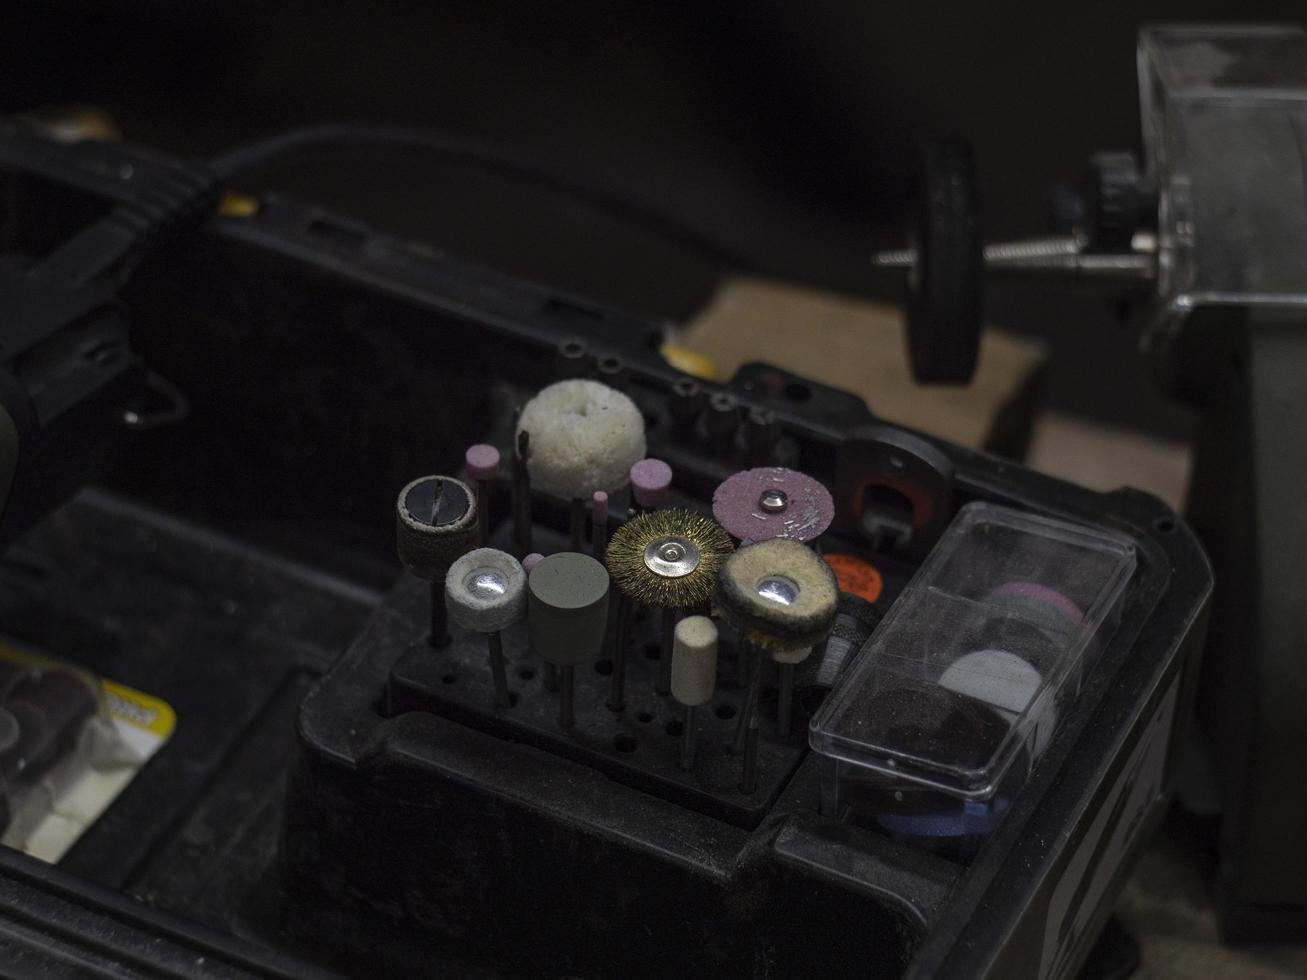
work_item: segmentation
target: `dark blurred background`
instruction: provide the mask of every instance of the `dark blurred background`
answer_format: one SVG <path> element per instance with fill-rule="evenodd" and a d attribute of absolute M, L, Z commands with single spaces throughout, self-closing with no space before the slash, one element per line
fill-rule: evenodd
<path fill-rule="evenodd" d="M 870 251 L 899 242 L 914 142 L 945 131 L 971 137 L 980 164 L 984 227 L 990 239 L 1042 232 L 1050 183 L 1078 180 L 1088 153 L 1140 144 L 1134 55 L 1137 25 L 1157 20 L 1283 20 L 1302 15 L 1287 0 L 1013 3 L 754 2 L 646 3 L 613 0 L 534 4 L 484 0 L 366 3 L 332 0 L 97 3 L 12 3 L 0 17 L 0 109 L 13 112 L 67 101 L 92 103 L 109 110 L 128 138 L 192 156 L 307 121 L 362 120 L 425 124 L 501 145 L 555 170 L 643 200 L 725 243 L 751 270 L 864 295 L 897 298 L 897 282 L 868 268 Z M 355 151 L 287 161 L 245 181 L 250 189 L 273 188 L 323 203 L 400 233 L 516 273 L 647 313 L 680 320 L 698 310 L 734 264 L 545 192 L 463 167 L 374 151 Z M 1052 407 L 1165 435 L 1185 436 L 1189 419 L 1154 392 L 1134 351 L 1135 338 L 1107 299 L 1052 286 L 1006 285 L 990 290 L 990 321 L 1048 339 L 1055 353 L 1047 391 Z"/>

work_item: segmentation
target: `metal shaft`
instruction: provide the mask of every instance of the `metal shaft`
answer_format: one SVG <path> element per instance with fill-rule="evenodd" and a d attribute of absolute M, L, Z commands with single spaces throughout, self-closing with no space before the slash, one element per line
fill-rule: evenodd
<path fill-rule="evenodd" d="M 565 730 L 573 728 L 575 722 L 574 711 L 574 666 L 569 665 L 560 667 L 560 726 Z"/>
<path fill-rule="evenodd" d="M 513 462 L 512 486 L 513 492 L 512 507 L 514 527 L 514 540 L 519 556 L 524 556 L 532 552 L 532 516 L 530 482 L 527 464 L 529 453 L 529 433 L 524 431 L 518 435 Z"/>
<path fill-rule="evenodd" d="M 738 686 L 746 690 L 751 686 L 757 662 L 751 647 L 748 643 L 741 641 L 738 647 L 737 663 L 736 667 L 737 673 L 736 677 Z"/>
<path fill-rule="evenodd" d="M 1102 253 L 1086 250 L 1086 242 L 1074 236 L 1060 236 L 991 244 L 984 246 L 983 261 L 987 273 L 1035 274 L 1073 278 L 1086 278 L 1116 280 L 1148 280 L 1156 277 L 1157 259 L 1153 252 L 1145 250 Z M 873 264 L 881 268 L 910 270 L 916 266 L 919 256 L 914 248 L 881 251 L 873 257 Z"/>
<path fill-rule="evenodd" d="M 582 552 L 584 539 L 584 529 L 586 521 L 586 504 L 582 498 L 572 498 L 570 508 L 570 550 L 574 552 Z"/>
<path fill-rule="evenodd" d="M 432 579 L 429 584 L 430 588 L 430 631 L 427 642 L 434 648 L 439 649 L 448 645 L 450 641 L 447 625 L 447 611 L 445 599 L 445 584 L 442 577 Z"/>
<path fill-rule="evenodd" d="M 487 480 L 477 480 L 477 495 L 478 547 L 485 547 L 488 541 L 489 527 L 488 500 L 489 495 Z"/>
<path fill-rule="evenodd" d="M 777 725 L 779 737 L 789 737 L 792 727 L 792 706 L 795 676 L 795 665 L 790 663 L 779 664 L 779 686 Z"/>
<path fill-rule="evenodd" d="M 556 665 L 550 662 L 545 662 L 543 673 L 543 681 L 545 689 L 551 693 L 558 693 L 560 685 L 558 669 Z"/>
<path fill-rule="evenodd" d="M 661 646 L 659 664 L 655 692 L 660 695 L 669 694 L 671 689 L 672 661 L 675 628 L 678 616 L 678 610 L 668 608 L 661 611 Z"/>
<path fill-rule="evenodd" d="M 697 731 L 695 706 L 687 705 L 685 707 L 682 736 L 681 768 L 688 772 L 693 770 L 695 755 Z"/>
<path fill-rule="evenodd" d="M 732 745 L 732 752 L 737 755 L 745 750 L 749 726 L 756 723 L 757 707 L 760 696 L 762 676 L 760 656 L 751 644 L 741 643 L 741 657 L 757 662 L 753 666 L 752 677 L 737 722 Z"/>
<path fill-rule="evenodd" d="M 607 706 L 614 712 L 622 712 L 624 705 L 624 693 L 627 653 L 629 646 L 629 630 L 632 611 L 630 601 L 623 596 L 619 596 L 617 602 L 610 690 Z"/>
<path fill-rule="evenodd" d="M 607 544 L 607 521 L 606 516 L 603 520 L 597 519 L 592 520 L 591 534 L 592 540 L 592 558 L 605 564 Z"/>
<path fill-rule="evenodd" d="M 487 634 L 487 639 L 490 665 L 494 684 L 495 696 L 495 705 L 499 708 L 506 708 L 511 707 L 501 635 L 496 631 Z"/>
<path fill-rule="evenodd" d="M 757 758 L 759 730 L 756 712 L 748 724 L 740 786 L 741 793 L 753 794 L 757 787 Z"/>

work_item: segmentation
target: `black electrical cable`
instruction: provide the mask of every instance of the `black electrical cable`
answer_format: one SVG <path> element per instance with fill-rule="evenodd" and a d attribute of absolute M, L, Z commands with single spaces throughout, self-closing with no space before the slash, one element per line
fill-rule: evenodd
<path fill-rule="evenodd" d="M 322 124 L 293 129 L 267 138 L 229 148 L 210 161 L 210 172 L 223 181 L 233 180 L 278 159 L 325 150 L 337 150 L 358 147 L 382 147 L 447 159 L 526 183 L 603 210 L 622 221 L 646 228 L 659 236 L 685 244 L 740 270 L 757 269 L 757 262 L 688 221 L 628 195 L 548 170 L 526 159 L 497 148 L 438 131 L 388 124 Z"/>

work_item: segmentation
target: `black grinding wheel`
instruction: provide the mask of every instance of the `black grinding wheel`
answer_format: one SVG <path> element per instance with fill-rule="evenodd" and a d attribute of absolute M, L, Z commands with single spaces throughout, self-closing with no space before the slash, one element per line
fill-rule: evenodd
<path fill-rule="evenodd" d="M 972 379 L 977 362 L 983 305 L 983 248 L 977 214 L 976 170 L 970 144 L 960 140 L 940 140 L 923 144 L 910 238 L 918 259 L 910 273 L 906 318 L 908 350 L 912 372 L 918 382 L 966 384 Z"/>

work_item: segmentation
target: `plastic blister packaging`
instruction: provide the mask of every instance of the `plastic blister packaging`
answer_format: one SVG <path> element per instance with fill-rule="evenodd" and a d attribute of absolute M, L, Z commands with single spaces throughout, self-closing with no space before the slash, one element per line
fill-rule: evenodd
<path fill-rule="evenodd" d="M 19 847 L 52 809 L 55 796 L 72 780 L 88 754 L 87 726 L 100 716 L 100 688 L 98 680 L 72 668 L 55 668 L 34 659 L 19 661 L 0 659 L 0 842 Z"/>
<path fill-rule="evenodd" d="M 67 664 L 13 645 L 0 638 L 0 843 L 55 863 L 99 817 L 171 735 L 176 720 L 170 707 L 160 700 Z"/>
<path fill-rule="evenodd" d="M 823 782 L 823 807 L 828 813 L 917 842 L 955 858 L 967 859 L 996 823 L 1052 737 L 1116 619 L 1122 595 L 1135 567 L 1135 547 L 1121 535 L 982 503 L 966 505 L 816 714 L 809 732 L 811 748 L 830 759 Z"/>

